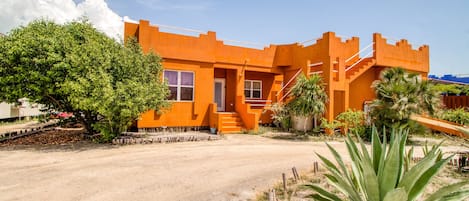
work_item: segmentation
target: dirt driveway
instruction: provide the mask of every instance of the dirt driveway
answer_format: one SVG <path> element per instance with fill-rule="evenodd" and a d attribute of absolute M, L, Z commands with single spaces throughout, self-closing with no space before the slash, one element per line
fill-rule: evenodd
<path fill-rule="evenodd" d="M 103 147 L 88 149 L 56 150 L 18 150 L 12 151 L 0 150 L 0 200 L 144 200 L 159 200 L 163 201 L 180 200 L 247 200 L 254 197 L 256 193 L 267 188 L 281 179 L 281 172 L 291 174 L 291 169 L 294 165 L 301 171 L 309 170 L 316 159 L 315 152 L 329 156 L 323 142 L 296 142 L 270 139 L 251 135 L 227 135 L 225 140 L 201 142 L 192 142 L 173 144 L 161 144 Z M 346 153 L 343 143 L 339 142 L 329 142 L 342 153 Z"/>

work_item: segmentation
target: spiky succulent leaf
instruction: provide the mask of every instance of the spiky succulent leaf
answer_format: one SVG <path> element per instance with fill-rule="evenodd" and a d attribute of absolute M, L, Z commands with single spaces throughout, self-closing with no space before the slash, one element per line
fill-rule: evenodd
<path fill-rule="evenodd" d="M 381 140 L 379 139 L 378 132 L 377 132 L 375 127 L 373 127 L 372 130 L 372 148 L 373 162 L 374 170 L 377 174 L 379 166 L 381 157 L 382 149 Z"/>
<path fill-rule="evenodd" d="M 409 201 L 412 201 L 419 197 L 423 192 L 424 188 L 429 184 L 430 179 L 434 177 L 444 166 L 448 161 L 449 161 L 450 157 L 445 158 L 445 159 L 438 161 L 430 168 L 420 177 L 417 180 L 410 191 L 409 192 Z"/>
<path fill-rule="evenodd" d="M 446 186 L 431 194 L 425 201 L 433 201 L 442 200 L 442 198 L 446 198 L 443 200 L 449 200 L 449 197 L 459 198 L 455 200 L 462 200 L 466 197 L 469 196 L 469 189 L 461 191 L 459 191 L 463 186 L 469 185 L 469 181 L 462 181 L 464 182 L 460 182 Z M 457 195 L 451 196 L 451 195 L 455 193 L 459 193 Z"/>
<path fill-rule="evenodd" d="M 407 192 L 402 188 L 396 188 L 386 194 L 383 200 L 384 201 L 402 201 L 407 200 Z"/>
<path fill-rule="evenodd" d="M 406 189 L 408 192 L 411 190 L 422 175 L 435 164 L 436 160 L 436 149 L 429 151 L 425 157 L 408 171 L 404 175 L 401 181 L 398 186 L 398 187 L 402 187 Z"/>
<path fill-rule="evenodd" d="M 380 180 L 379 179 L 380 191 L 380 197 L 383 198 L 386 193 L 392 190 L 396 187 L 398 177 L 400 169 L 400 156 L 399 152 L 400 150 L 399 146 L 399 142 L 394 135 L 393 136 L 390 142 L 391 144 L 386 157 L 383 168 L 380 175 L 378 175 Z"/>
<path fill-rule="evenodd" d="M 341 199 L 339 197 L 334 194 L 329 192 L 314 184 L 310 184 L 305 186 L 315 191 L 319 194 L 319 196 L 315 196 L 315 194 L 309 195 L 311 196 L 317 200 L 322 200 L 320 199 L 326 200 L 337 201 L 341 201 Z"/>
<path fill-rule="evenodd" d="M 379 139 L 379 134 L 373 128 L 372 139 L 372 155 L 370 155 L 363 141 L 358 137 L 359 144 L 358 147 L 349 135 L 345 141 L 351 160 L 351 170 L 345 166 L 342 158 L 332 146 L 328 145 L 338 165 L 319 155 L 329 173 L 325 175 L 330 184 L 336 188 L 345 195 L 348 199 L 353 201 L 374 200 L 380 200 L 388 201 L 393 200 L 412 201 L 420 197 L 424 189 L 430 181 L 453 156 L 442 159 L 441 143 L 425 150 L 425 157 L 414 166 L 410 168 L 410 159 L 412 158 L 413 148 L 410 149 L 406 155 L 405 151 L 405 147 L 408 131 L 400 129 L 393 129 L 391 132 L 391 139 L 388 147 L 386 144 L 386 134 L 383 132 L 383 143 Z M 463 187 L 469 184 L 469 181 L 448 186 L 441 189 L 433 194 L 427 199 L 428 201 L 443 200 L 460 200 L 469 196 L 469 189 Z M 331 194 L 323 189 L 321 190 L 316 190 L 317 193 L 311 197 L 318 200 L 336 200 Z M 317 186 L 314 188 L 321 188 Z"/>

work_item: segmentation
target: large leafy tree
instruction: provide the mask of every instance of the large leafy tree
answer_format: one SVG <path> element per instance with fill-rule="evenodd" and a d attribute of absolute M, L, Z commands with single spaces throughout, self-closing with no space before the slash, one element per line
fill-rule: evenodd
<path fill-rule="evenodd" d="M 381 79 L 374 82 L 372 87 L 375 88 L 376 98 L 372 104 L 372 113 L 373 121 L 379 128 L 383 126 L 393 127 L 398 126 L 404 126 L 409 125 L 409 120 L 411 115 L 425 113 L 433 116 L 441 105 L 441 101 L 440 96 L 437 90 L 435 90 L 432 84 L 426 80 L 421 79 L 420 75 L 413 73 L 409 73 L 401 68 L 391 68 L 381 72 Z"/>
<path fill-rule="evenodd" d="M 152 109 L 157 110 L 166 104 L 165 99 L 168 93 L 167 87 L 160 79 L 161 69 L 160 58 L 152 53 L 145 55 L 137 42 L 131 39 L 124 45 L 108 37 L 94 28 L 87 21 L 73 22 L 62 25 L 43 20 L 39 20 L 31 23 L 27 26 L 14 29 L 7 36 L 0 39 L 0 99 L 9 102 L 14 102 L 21 98 L 26 97 L 32 102 L 43 104 L 53 110 L 72 112 L 83 123 L 90 134 L 99 132 L 108 140 L 125 130 L 142 112 Z"/>

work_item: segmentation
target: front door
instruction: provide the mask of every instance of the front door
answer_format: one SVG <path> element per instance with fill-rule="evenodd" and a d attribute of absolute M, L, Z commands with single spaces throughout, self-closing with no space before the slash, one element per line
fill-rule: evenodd
<path fill-rule="evenodd" d="M 223 78 L 215 78 L 214 85 L 214 101 L 217 105 L 217 111 L 225 111 L 225 79 Z"/>

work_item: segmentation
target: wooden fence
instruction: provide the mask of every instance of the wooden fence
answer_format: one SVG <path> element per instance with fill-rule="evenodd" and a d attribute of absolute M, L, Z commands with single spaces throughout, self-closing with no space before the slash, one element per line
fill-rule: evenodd
<path fill-rule="evenodd" d="M 448 96 L 444 95 L 446 96 L 442 96 L 443 104 L 449 109 L 454 109 L 464 107 L 469 107 L 469 96 L 464 95 L 462 96 Z"/>

